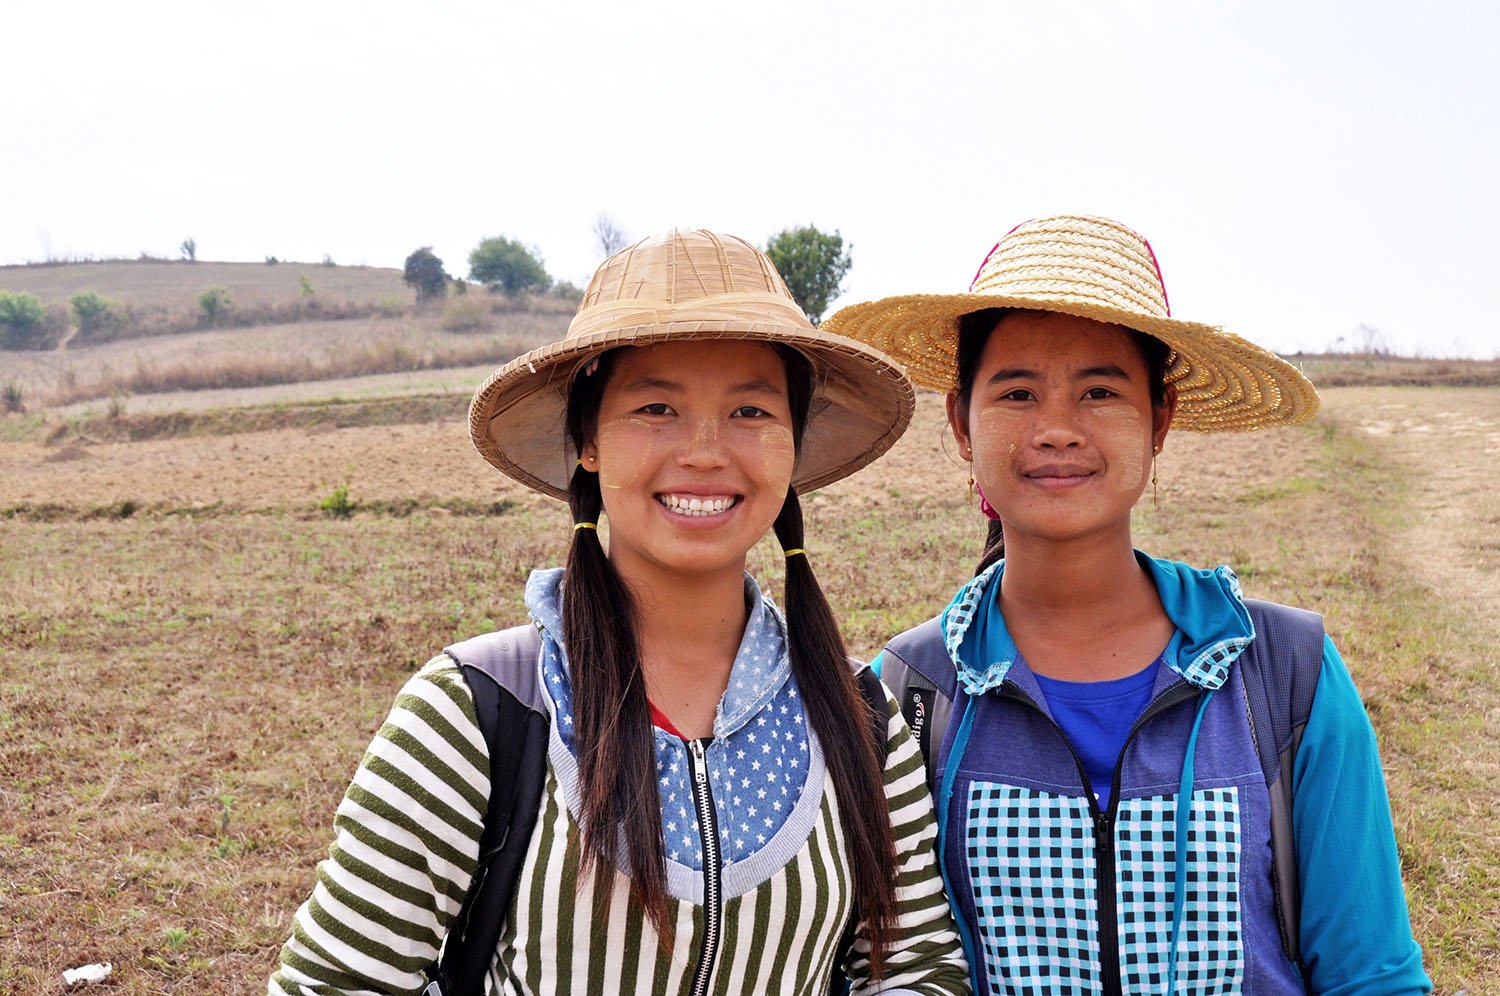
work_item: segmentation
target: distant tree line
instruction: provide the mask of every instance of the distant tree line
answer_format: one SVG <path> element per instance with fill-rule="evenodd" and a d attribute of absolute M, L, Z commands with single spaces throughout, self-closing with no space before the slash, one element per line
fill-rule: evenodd
<path fill-rule="evenodd" d="M 799 305 L 814 323 L 820 321 L 829 303 L 840 295 L 843 279 L 852 265 L 851 249 L 837 231 L 825 233 L 810 225 L 785 229 L 771 238 L 765 248 Z M 503 235 L 484 238 L 468 255 L 469 280 L 512 298 L 543 292 L 555 285 L 537 249 Z M 414 290 L 419 303 L 443 298 L 453 284 L 462 294 L 465 284 L 450 277 L 430 245 L 414 250 L 405 260 L 403 280 Z M 607 213 L 598 214 L 592 230 L 601 256 L 607 256 L 626 248 L 631 242 L 623 227 Z M 582 294 L 569 283 L 556 284 L 558 296 L 576 300 Z"/>

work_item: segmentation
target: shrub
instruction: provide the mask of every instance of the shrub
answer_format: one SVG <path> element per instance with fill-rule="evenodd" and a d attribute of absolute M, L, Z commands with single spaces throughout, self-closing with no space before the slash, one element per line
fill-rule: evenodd
<path fill-rule="evenodd" d="M 74 321 L 80 333 L 90 333 L 106 325 L 113 310 L 111 302 L 96 291 L 88 290 L 74 295 L 70 300 Z"/>
<path fill-rule="evenodd" d="M 216 325 L 225 318 L 232 303 L 226 289 L 221 287 L 211 287 L 201 292 L 198 297 L 198 303 L 200 311 L 203 317 L 210 326 Z"/>
<path fill-rule="evenodd" d="M 300 288 L 300 296 L 305 299 L 312 297 L 315 293 L 315 289 L 309 277 L 305 274 L 299 274 Z"/>
<path fill-rule="evenodd" d="M 6 413 L 23 413 L 25 409 L 23 388 L 14 382 L 7 382 L 0 391 L 0 400 Z"/>
<path fill-rule="evenodd" d="M 190 262 L 196 262 L 197 245 L 195 239 L 188 237 L 180 244 L 180 252 L 183 259 Z"/>
<path fill-rule="evenodd" d="M 272 255 L 265 256 L 265 263 L 268 265 L 277 265 L 280 261 L 276 256 Z"/>
<path fill-rule="evenodd" d="M 469 255 L 470 278 L 512 298 L 533 290 L 546 290 L 551 281 L 537 252 L 514 240 L 499 236 L 485 239 Z"/>
<path fill-rule="evenodd" d="M 442 329 L 451 332 L 469 332 L 487 330 L 490 325 L 490 310 L 486 302 L 479 298 L 464 296 L 457 297 L 446 304 L 441 322 Z"/>
<path fill-rule="evenodd" d="M 33 295 L 22 292 L 0 291 L 0 347 L 11 349 L 28 349 L 35 350 L 51 348 L 60 340 L 67 327 L 66 315 L 62 315 L 61 330 L 55 329 L 58 323 L 55 318 L 49 321 L 49 310 Z"/>
<path fill-rule="evenodd" d="M 582 301 L 585 291 L 569 281 L 561 281 L 553 286 L 552 293 L 557 298 L 575 305 Z"/>
<path fill-rule="evenodd" d="M 327 515 L 337 518 L 348 518 L 352 516 L 357 507 L 357 502 L 350 499 L 347 484 L 338 484 L 319 504 L 320 509 Z"/>

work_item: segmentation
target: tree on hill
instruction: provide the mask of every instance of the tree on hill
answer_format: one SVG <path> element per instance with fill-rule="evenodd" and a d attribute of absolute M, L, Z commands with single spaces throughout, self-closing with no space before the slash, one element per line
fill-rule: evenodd
<path fill-rule="evenodd" d="M 766 251 L 799 305 L 814 324 L 819 322 L 830 301 L 839 295 L 841 282 L 852 264 L 851 245 L 846 247 L 840 233 L 825 234 L 811 225 L 783 230 L 768 241 Z"/>
<path fill-rule="evenodd" d="M 430 246 L 418 248 L 405 259 L 403 281 L 415 290 L 419 302 L 441 298 L 446 295 L 449 279 L 441 259 L 435 256 Z"/>
<path fill-rule="evenodd" d="M 196 262 L 197 245 L 195 239 L 189 237 L 184 239 L 180 246 L 180 252 L 183 259 L 190 262 Z"/>
<path fill-rule="evenodd" d="M 529 249 L 518 241 L 498 236 L 482 240 L 469 256 L 470 278 L 510 297 L 516 297 L 526 292 L 546 290 L 552 281 L 535 249 Z"/>

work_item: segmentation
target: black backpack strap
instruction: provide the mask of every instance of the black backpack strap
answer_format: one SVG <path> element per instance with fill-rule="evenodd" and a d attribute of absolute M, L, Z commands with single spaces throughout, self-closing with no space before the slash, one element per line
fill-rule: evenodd
<path fill-rule="evenodd" d="M 1292 774 L 1295 757 L 1309 717 L 1323 658 L 1324 629 L 1321 616 L 1304 610 L 1253 600 L 1246 601 L 1257 634 L 1238 659 L 1238 671 L 1246 697 L 1251 730 L 1270 796 L 1274 895 L 1284 949 L 1291 960 L 1300 965 L 1300 882 L 1292 820 Z"/>
<path fill-rule="evenodd" d="M 535 824 L 544 784 L 549 725 L 537 664 L 541 646 L 540 635 L 534 625 L 528 624 L 458 643 L 444 650 L 458 664 L 474 698 L 476 713 L 490 762 L 490 788 L 476 869 L 459 914 L 451 924 L 438 963 L 430 969 L 427 996 L 481 996 Z"/>
<path fill-rule="evenodd" d="M 956 682 L 956 673 L 942 636 L 940 617 L 934 617 L 887 642 L 883 652 L 881 677 L 896 697 L 906 720 L 918 742 L 926 768 L 929 791 L 934 790 L 936 756 L 950 717 Z"/>

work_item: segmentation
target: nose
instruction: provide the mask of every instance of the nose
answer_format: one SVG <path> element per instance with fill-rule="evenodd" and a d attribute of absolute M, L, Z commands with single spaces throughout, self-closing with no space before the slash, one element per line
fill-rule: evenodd
<path fill-rule="evenodd" d="M 721 437 L 721 420 L 715 416 L 704 416 L 688 423 L 677 457 L 679 465 L 698 469 L 715 469 L 727 465 L 727 455 Z"/>
<path fill-rule="evenodd" d="M 1053 403 L 1041 406 L 1033 426 L 1032 441 L 1037 448 L 1050 450 L 1067 449 L 1084 445 L 1085 437 L 1075 410 L 1066 404 Z"/>

